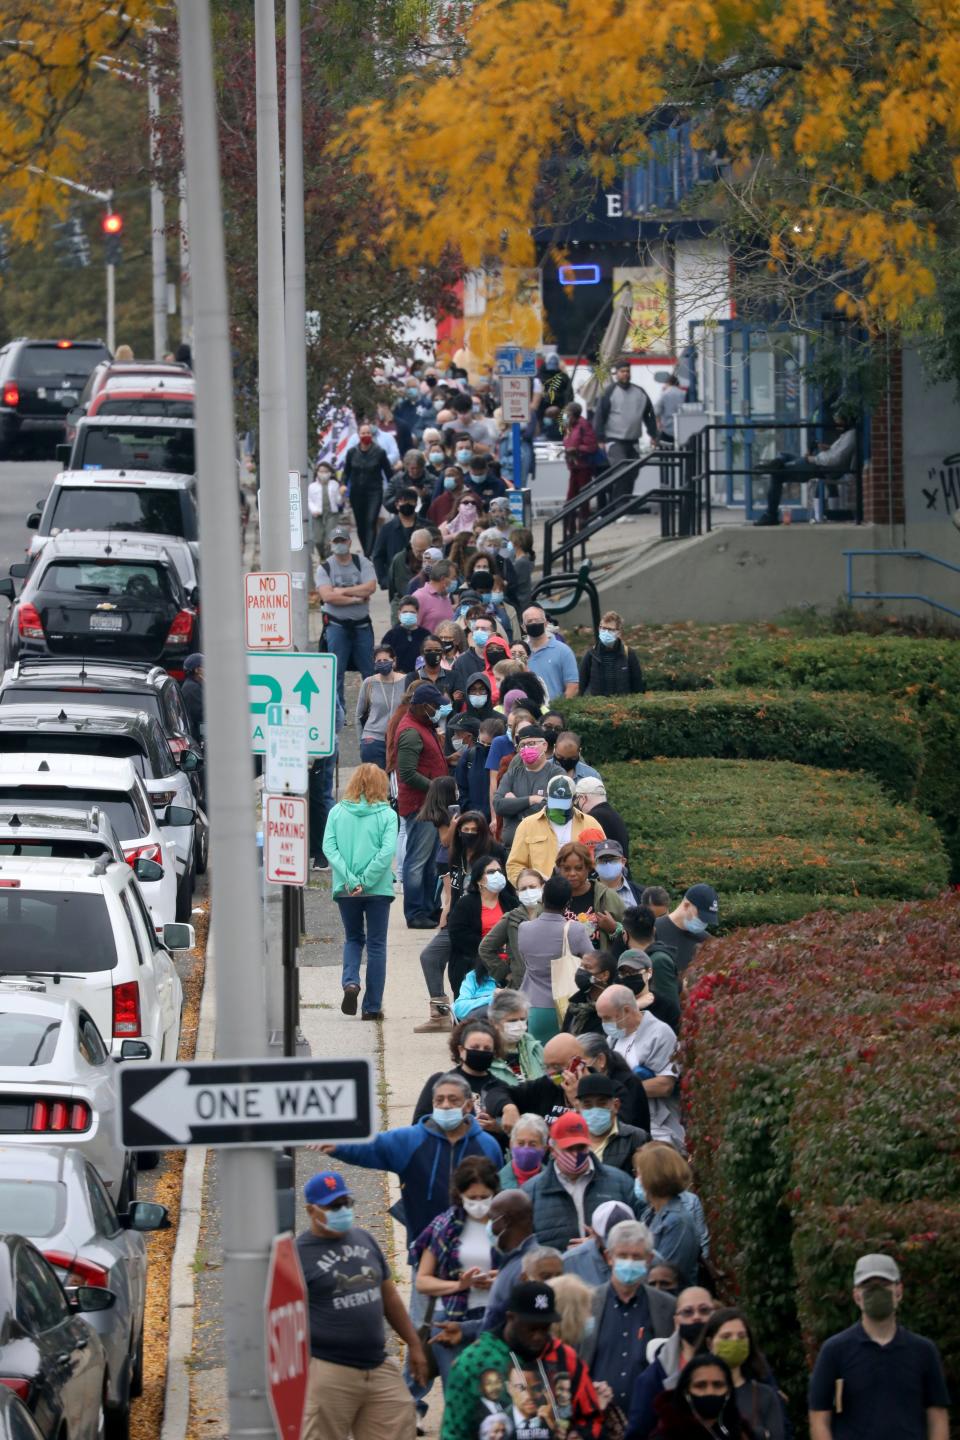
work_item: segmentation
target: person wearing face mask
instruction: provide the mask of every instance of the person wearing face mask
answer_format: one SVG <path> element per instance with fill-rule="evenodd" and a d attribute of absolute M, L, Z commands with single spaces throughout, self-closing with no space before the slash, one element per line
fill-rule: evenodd
<path fill-rule="evenodd" d="M 480 942 L 503 917 L 505 911 L 516 906 L 517 897 L 504 872 L 502 862 L 488 855 L 482 855 L 471 865 L 469 883 L 465 893 L 451 910 L 448 925 L 450 940 L 450 957 L 448 971 L 453 994 L 457 997 L 469 970 L 479 965 L 485 978 L 489 978 L 478 954 Z M 491 980 L 489 993 L 492 998 L 493 985 Z"/>
<path fill-rule="evenodd" d="M 522 1187 L 533 1203 L 534 1228 L 542 1244 L 555 1247 L 562 1253 L 572 1244 L 585 1239 L 596 1208 L 605 1201 L 616 1200 L 628 1205 L 635 1218 L 640 1218 L 632 1181 L 623 1172 L 594 1159 L 591 1150 L 591 1135 L 581 1115 L 573 1111 L 564 1111 L 550 1126 L 549 1156 L 541 1172 Z"/>
<path fill-rule="evenodd" d="M 620 1101 L 615 1084 L 605 1075 L 587 1073 L 579 1081 L 576 1093 L 576 1108 L 583 1117 L 591 1136 L 591 1148 L 596 1158 L 632 1177 L 634 1173 L 634 1156 L 649 1139 L 648 1134 L 621 1121 L 619 1117 Z"/>
<path fill-rule="evenodd" d="M 535 917 L 540 913 L 544 881 L 538 871 L 527 869 L 520 872 L 516 886 L 518 904 L 506 914 L 481 942 L 479 955 L 496 984 L 518 989 L 522 984 L 526 967 L 518 945 L 519 926 L 527 920 Z"/>
<path fill-rule="evenodd" d="M 485 672 L 479 671 L 470 676 L 467 683 L 465 713 L 481 721 L 490 718 L 496 713 L 491 679 Z"/>
<path fill-rule="evenodd" d="M 592 953 L 593 947 L 587 930 L 579 921 L 567 919 L 565 914 L 570 902 L 570 885 L 561 875 L 551 874 L 543 886 L 541 915 L 522 922 L 518 929 L 517 944 L 524 966 L 524 976 L 520 988 L 530 1001 L 530 1028 L 543 1044 L 558 1033 L 562 1019 L 558 1002 L 565 1002 L 570 990 L 563 962 L 571 956 L 582 956 Z"/>
<path fill-rule="evenodd" d="M 596 1001 L 605 988 L 614 982 L 616 971 L 615 962 L 600 950 L 583 956 L 575 975 L 576 989 L 569 998 L 563 1021 L 563 1030 L 574 1035 L 593 1034 L 603 1035 L 602 1025 L 596 1012 Z"/>
<path fill-rule="evenodd" d="M 440 465 L 444 468 L 439 483 L 435 487 L 435 495 L 428 508 L 427 517 L 431 524 L 441 526 L 450 519 L 465 494 L 465 477 L 463 469 L 458 465 L 450 465 L 441 460 Z"/>
<path fill-rule="evenodd" d="M 434 536 L 427 527 L 419 527 L 411 531 L 407 548 L 396 555 L 389 566 L 387 580 L 387 591 L 390 601 L 391 624 L 397 624 L 397 611 L 400 600 L 420 586 L 423 567 L 433 562 L 426 557 L 433 546 Z M 436 558 L 443 558 L 441 549 Z"/>
<path fill-rule="evenodd" d="M 731 1371 L 737 1403 L 742 1419 L 749 1425 L 751 1432 L 762 1440 L 784 1440 L 785 1428 L 784 1409 L 769 1367 L 754 1338 L 746 1315 L 739 1308 L 729 1307 L 714 1311 L 705 1328 L 701 1345 L 727 1363 Z"/>
<path fill-rule="evenodd" d="M 325 647 L 337 657 L 337 700 L 344 707 L 344 676 L 348 668 L 355 668 L 364 679 L 373 672 L 373 630 L 370 615 L 370 599 L 376 589 L 376 573 L 368 559 L 351 554 L 350 535 L 346 527 L 338 526 L 331 534 L 331 557 L 315 569 L 315 585 L 322 603 Z"/>
<path fill-rule="evenodd" d="M 470 810 L 479 809 L 483 814 L 486 798 L 486 778 L 485 761 L 488 745 L 480 742 L 480 722 L 471 715 L 458 716 L 453 714 L 448 722 L 447 733 L 456 761 L 453 774 L 457 784 L 459 802 L 461 809 Z"/>
<path fill-rule="evenodd" d="M 572 841 L 561 846 L 556 857 L 556 870 L 568 881 L 571 893 L 566 912 L 568 919 L 579 919 L 587 928 L 592 945 L 603 952 L 610 952 L 623 933 L 622 921 L 623 905 L 618 895 L 601 880 L 592 880 L 593 861 L 586 840 L 582 842 Z M 602 834 L 597 844 L 605 844 Z"/>
<path fill-rule="evenodd" d="M 516 754 L 516 735 L 520 729 L 536 724 L 539 709 L 526 699 L 522 691 L 513 688 L 512 676 L 508 683 L 509 687 L 503 697 L 503 706 L 506 717 L 504 734 L 492 744 L 487 760 L 488 782 L 488 802 L 492 811 L 494 801 L 499 784 Z"/>
<path fill-rule="evenodd" d="M 656 918 L 651 908 L 645 905 L 625 909 L 623 917 L 624 937 L 628 947 L 620 956 L 620 966 L 637 970 L 636 961 L 645 960 L 650 970 L 649 986 L 654 996 L 651 1013 L 666 1024 L 679 1035 L 681 1014 L 680 995 L 680 980 L 673 952 L 656 939 L 655 928 Z"/>
<path fill-rule="evenodd" d="M 565 1434 L 565 1425 L 581 1440 L 600 1440 L 604 1420 L 603 1403 L 575 1350 L 550 1332 L 562 1321 L 549 1285 L 541 1281 L 519 1281 L 510 1292 L 503 1324 L 485 1332 L 459 1356 L 448 1378 L 440 1440 L 476 1440 L 485 1433 L 480 1427 L 490 1415 L 504 1415 L 512 1433 L 551 1436 Z M 550 1425 L 541 1416 L 549 1415 Z"/>
<path fill-rule="evenodd" d="M 719 922 L 718 898 L 715 890 L 708 884 L 700 883 L 692 886 L 687 890 L 682 901 L 672 912 L 657 919 L 655 929 L 657 939 L 674 952 L 678 969 L 681 976 L 693 961 L 697 959 L 699 946 L 709 939 L 708 927 L 715 927 Z"/>
<path fill-rule="evenodd" d="M 488 1215 L 500 1185 L 495 1165 L 483 1157 L 469 1157 L 457 1166 L 451 1184 L 451 1206 L 438 1215 L 410 1247 L 410 1261 L 417 1266 L 416 1288 L 419 1293 L 434 1301 L 433 1323 L 438 1333 L 432 1345 L 443 1384 L 466 1341 L 453 1344 L 444 1339 L 446 1322 L 480 1330 L 496 1272 L 494 1262 L 495 1246 L 488 1229 Z"/>
<path fill-rule="evenodd" d="M 436 825 L 416 818 L 432 779 L 449 776 L 446 757 L 436 729 L 437 719 L 449 702 L 438 687 L 422 682 L 413 693 L 408 711 L 398 723 L 395 733 L 398 814 L 405 823 L 405 849 L 402 874 L 404 914 L 408 928 L 435 928 L 437 921 L 435 856 L 438 840 Z"/>
<path fill-rule="evenodd" d="M 308 485 L 307 506 L 311 521 L 311 537 L 320 560 L 325 559 L 328 552 L 330 531 L 339 523 L 339 516 L 344 504 L 344 493 L 331 464 L 322 460 L 317 465 L 313 480 Z"/>
<path fill-rule="evenodd" d="M 465 488 L 458 498 L 454 500 L 448 519 L 440 525 L 441 532 L 444 542 L 448 544 L 462 533 L 472 534 L 480 523 L 482 512 L 482 503 L 473 492 Z"/>
<path fill-rule="evenodd" d="M 356 709 L 356 724 L 361 737 L 361 762 L 376 764 L 382 769 L 386 770 L 386 732 L 390 719 L 400 704 L 406 687 L 403 673 L 396 668 L 396 656 L 391 646 L 380 644 L 374 651 L 373 674 L 361 682 Z"/>
<path fill-rule="evenodd" d="M 546 1156 L 549 1136 L 545 1119 L 532 1112 L 528 1112 L 519 1116 L 510 1133 L 510 1148 L 509 1159 L 500 1171 L 501 1188 L 506 1191 L 517 1189 L 539 1172 Z M 525 1195 L 524 1200 L 530 1205 Z"/>
<path fill-rule="evenodd" d="M 431 638 L 430 631 L 420 621 L 419 602 L 413 595 L 401 598 L 398 607 L 398 623 L 383 634 L 382 641 L 393 649 L 397 658 L 397 668 L 404 674 L 414 672 L 417 660 L 426 642 Z"/>
<path fill-rule="evenodd" d="M 553 758 L 563 771 L 571 776 L 576 783 L 586 778 L 599 779 L 599 773 L 582 759 L 580 735 L 568 730 L 562 730 L 556 737 L 554 747 Z"/>
<path fill-rule="evenodd" d="M 700 1349 L 705 1326 L 715 1311 L 716 1305 L 708 1289 L 694 1285 L 680 1291 L 677 1297 L 673 1320 L 673 1332 L 635 1379 L 631 1390 L 625 1440 L 648 1440 L 657 1423 L 655 1400 L 666 1389 L 675 1389 L 681 1373 Z M 660 1267 L 652 1264 L 646 1282 L 653 1289 L 655 1271 Z"/>
<path fill-rule="evenodd" d="M 609 1045 L 640 1078 L 650 1105 L 650 1133 L 655 1139 L 665 1141 L 682 1150 L 684 1146 L 684 1130 L 680 1119 L 679 1088 L 679 1071 L 676 1061 L 677 1039 L 674 1031 L 653 1016 L 649 1008 L 641 1008 L 633 992 L 622 984 L 614 984 L 603 992 L 597 1002 L 597 1010 Z"/>
<path fill-rule="evenodd" d="M 544 681 L 550 699 L 575 697 L 579 691 L 579 676 L 576 658 L 572 650 L 555 635 L 548 632 L 545 611 L 535 603 L 523 611 L 522 621 L 531 649 L 529 668 Z"/>
<path fill-rule="evenodd" d="M 488 1008 L 488 1019 L 497 1031 L 499 1043 L 498 1057 L 491 1067 L 491 1087 L 496 1081 L 504 1093 L 519 1083 L 532 1081 L 544 1076 L 546 1069 L 544 1049 L 528 1029 L 529 1003 L 525 995 L 514 989 L 505 988 L 496 990 Z M 487 1111 L 493 1112 L 486 1094 Z"/>
<path fill-rule="evenodd" d="M 456 584 L 456 570 L 450 561 L 441 559 L 431 566 L 425 584 L 420 588 L 412 592 L 412 597 L 419 602 L 421 624 L 434 634 L 439 623 L 453 619 L 453 610 L 450 597 L 451 586 Z"/>
<path fill-rule="evenodd" d="M 352 1435 L 358 1440 L 380 1440 L 389 1435 L 401 1440 L 415 1440 L 416 1416 L 410 1393 L 404 1384 L 396 1361 L 386 1355 L 386 1322 L 409 1349 L 411 1371 L 420 1383 L 427 1379 L 427 1361 L 423 1346 L 392 1278 L 390 1264 L 372 1234 L 354 1224 L 353 1199 L 341 1174 L 327 1169 L 310 1177 L 303 1191 L 309 1227 L 297 1237 L 297 1250 L 306 1285 L 309 1316 L 310 1363 L 302 1433 L 305 1440 L 322 1440 L 326 1437 Z"/>
<path fill-rule="evenodd" d="M 532 867 L 548 875 L 555 867 L 561 847 L 579 840 L 585 830 L 599 829 L 593 820 L 574 807 L 572 783 L 561 771 L 553 774 L 547 783 L 544 806 L 522 819 L 514 834 L 507 863 L 508 875 L 513 881 L 521 868 Z M 604 914 L 620 903 L 614 897 L 599 901 Z"/>
<path fill-rule="evenodd" d="M 896 1315 L 905 1293 L 899 1266 L 891 1256 L 874 1253 L 860 1256 L 854 1267 L 852 1297 L 861 1317 L 855 1325 L 828 1338 L 820 1349 L 810 1383 L 808 1399 L 811 1440 L 861 1440 L 892 1436 L 921 1440 L 947 1440 L 950 1430 L 948 1410 L 949 1396 L 937 1347 L 931 1340 L 901 1327 Z"/>
<path fill-rule="evenodd" d="M 356 444 L 351 442 L 347 449 L 342 477 L 343 483 L 347 488 L 358 534 L 365 557 L 371 558 L 375 542 L 378 518 L 382 507 L 384 489 L 393 477 L 393 462 L 384 447 L 374 436 L 374 428 L 365 422 L 359 426 Z M 389 437 L 395 451 L 396 442 Z M 399 455 L 397 451 L 396 462 L 399 466 Z"/>
<path fill-rule="evenodd" d="M 385 523 L 378 533 L 371 558 L 381 589 L 387 589 L 390 567 L 395 557 L 405 551 L 417 526 L 418 492 L 413 486 L 405 485 L 398 492 L 396 503 L 396 515 Z"/>
<path fill-rule="evenodd" d="M 520 825 L 526 818 L 543 813 L 546 802 L 548 784 L 553 778 L 562 776 L 561 768 L 548 758 L 546 737 L 539 726 L 529 724 L 515 729 L 516 756 L 511 762 L 499 783 L 493 799 L 493 810 L 502 820 L 502 837 L 505 844 L 512 847 Z M 548 874 L 553 867 L 552 858 L 550 864 L 545 866 L 529 862 L 542 873 Z"/>
<path fill-rule="evenodd" d="M 567 505 L 596 478 L 596 464 L 599 445 L 592 424 L 584 415 L 580 403 L 570 400 L 563 413 L 563 441 L 564 457 L 568 470 Z M 582 529 L 589 519 L 589 501 L 566 516 L 564 522 L 564 539 L 568 539 Z"/>
<path fill-rule="evenodd" d="M 636 1220 L 625 1220 L 615 1225 L 607 1232 L 605 1250 L 611 1273 L 609 1283 L 598 1288 L 593 1295 L 593 1314 L 597 1323 L 580 1350 L 594 1378 L 607 1383 L 612 1391 L 614 1404 L 625 1411 L 636 1375 L 645 1368 L 647 1344 L 653 1339 L 670 1337 L 676 1303 L 672 1297 L 653 1289 L 644 1283 L 653 1257 L 654 1245 L 648 1226 Z"/>
<path fill-rule="evenodd" d="M 444 1071 L 438 1071 L 430 1075 L 424 1085 L 415 1107 L 412 1119 L 414 1124 L 432 1112 L 433 1087 L 444 1074 L 458 1074 L 466 1080 L 474 1095 L 475 1113 L 479 1112 L 482 1093 L 490 1082 L 490 1070 L 498 1052 L 498 1035 L 488 1020 L 474 1016 L 459 1023 L 448 1035 L 448 1046 L 452 1064 Z"/>
<path fill-rule="evenodd" d="M 608 839 L 617 845 L 616 854 L 622 861 L 629 859 L 629 834 L 621 815 L 608 801 L 605 784 L 602 779 L 587 776 L 575 781 L 575 805 L 586 814 L 590 815 L 600 825 Z M 641 892 L 638 886 L 634 896 L 632 883 L 629 900 L 621 887 L 617 887 L 625 904 L 639 904 Z M 618 878 L 611 872 L 611 879 Z M 621 882 L 625 879 L 621 872 Z"/>
<path fill-rule="evenodd" d="M 703 1440 L 704 1433 L 716 1440 L 755 1440 L 754 1432 L 741 1416 L 733 1390 L 733 1380 L 728 1366 L 720 1357 L 707 1354 L 698 1354 L 692 1358 L 679 1374 L 674 1388 L 665 1388 L 654 1403 L 656 1423 L 651 1433 L 652 1440 Z"/>
<path fill-rule="evenodd" d="M 579 670 L 580 690 L 581 695 L 599 696 L 643 693 L 646 688 L 638 655 L 623 640 L 623 620 L 619 613 L 611 610 L 601 617 L 597 640 L 581 657 Z"/>

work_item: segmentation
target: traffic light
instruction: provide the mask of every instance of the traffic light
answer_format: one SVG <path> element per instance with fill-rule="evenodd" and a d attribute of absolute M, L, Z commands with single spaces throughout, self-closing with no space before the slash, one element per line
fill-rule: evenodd
<path fill-rule="evenodd" d="M 62 264 L 70 268 L 87 268 L 91 261 L 89 241 L 79 216 L 73 215 L 69 219 L 54 226 L 55 236 L 55 247 Z"/>
<path fill-rule="evenodd" d="M 122 262 L 121 236 L 123 228 L 123 220 L 121 214 L 114 212 L 109 212 L 101 219 L 101 228 L 104 238 L 105 261 L 109 265 L 116 265 Z"/>

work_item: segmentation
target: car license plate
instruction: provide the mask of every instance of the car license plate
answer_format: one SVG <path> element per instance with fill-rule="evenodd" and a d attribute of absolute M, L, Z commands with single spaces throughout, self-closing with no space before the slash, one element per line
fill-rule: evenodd
<path fill-rule="evenodd" d="M 72 404 L 77 402 L 79 398 L 78 392 L 71 390 L 58 390 L 56 393 L 56 400 L 63 402 L 68 402 Z"/>
<path fill-rule="evenodd" d="M 122 628 L 122 616 L 117 614 L 91 613 L 90 618 L 90 630 L 119 632 Z"/>

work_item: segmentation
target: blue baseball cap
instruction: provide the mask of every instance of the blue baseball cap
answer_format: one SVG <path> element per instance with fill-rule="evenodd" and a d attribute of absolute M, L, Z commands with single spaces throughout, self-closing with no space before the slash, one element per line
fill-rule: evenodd
<path fill-rule="evenodd" d="M 323 1171 L 312 1176 L 306 1183 L 304 1190 L 304 1198 L 307 1203 L 322 1206 L 328 1205 L 350 1193 L 349 1188 L 340 1174 L 333 1171 Z"/>

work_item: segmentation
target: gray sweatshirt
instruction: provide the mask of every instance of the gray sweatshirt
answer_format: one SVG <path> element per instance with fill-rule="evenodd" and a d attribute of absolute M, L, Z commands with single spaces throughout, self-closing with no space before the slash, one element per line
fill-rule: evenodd
<path fill-rule="evenodd" d="M 362 738 L 368 739 L 385 740 L 389 720 L 401 702 L 405 687 L 404 676 L 393 682 L 385 682 L 377 675 L 366 678 L 361 684 L 356 709 L 356 722 Z"/>
<path fill-rule="evenodd" d="M 509 850 L 519 823 L 525 818 L 540 809 L 543 802 L 532 806 L 528 802 L 530 796 L 537 795 L 545 798 L 548 781 L 554 776 L 566 774 L 556 762 L 550 760 L 538 771 L 530 771 L 517 755 L 504 774 L 494 796 L 493 805 L 495 813 L 503 818 L 502 842 Z M 506 798 L 510 791 L 516 798 Z"/>

